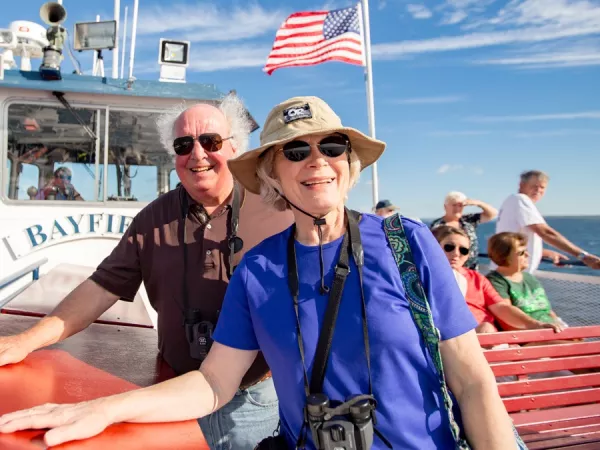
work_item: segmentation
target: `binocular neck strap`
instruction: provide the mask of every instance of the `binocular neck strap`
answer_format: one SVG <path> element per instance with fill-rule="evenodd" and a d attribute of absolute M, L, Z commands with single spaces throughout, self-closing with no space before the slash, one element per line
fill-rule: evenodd
<path fill-rule="evenodd" d="M 241 195 L 240 188 L 236 182 L 234 186 L 231 208 L 229 212 L 229 218 L 227 242 L 229 249 L 229 260 L 228 275 L 230 278 L 234 270 L 233 261 L 234 254 L 243 247 L 243 242 L 237 235 L 239 227 L 239 218 L 241 206 Z M 178 232 L 179 241 L 182 248 L 183 256 L 182 295 L 183 309 L 184 317 L 190 308 L 187 277 L 188 261 L 188 256 L 186 240 L 187 235 L 186 228 L 186 222 L 189 210 L 188 192 L 180 185 L 181 219 Z"/>

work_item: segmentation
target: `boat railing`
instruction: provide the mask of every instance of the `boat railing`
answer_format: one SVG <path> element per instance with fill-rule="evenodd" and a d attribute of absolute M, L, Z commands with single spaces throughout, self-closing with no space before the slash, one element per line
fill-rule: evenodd
<path fill-rule="evenodd" d="M 42 265 L 48 262 L 48 258 L 43 258 L 35 262 L 0 280 L 0 291 L 6 288 L 21 279 L 31 274 L 32 280 L 24 286 L 11 293 L 5 298 L 0 300 L 0 309 L 26 289 L 37 280 L 39 279 L 39 270 Z"/>

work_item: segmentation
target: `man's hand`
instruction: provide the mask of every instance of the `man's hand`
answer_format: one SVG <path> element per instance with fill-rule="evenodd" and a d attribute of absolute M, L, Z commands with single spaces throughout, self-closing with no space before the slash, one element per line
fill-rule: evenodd
<path fill-rule="evenodd" d="M 462 202 L 463 207 L 470 206 L 478 206 L 482 203 L 478 200 L 472 199 L 467 199 Z"/>
<path fill-rule="evenodd" d="M 28 409 L 10 413 L 0 417 L 0 433 L 10 433 L 21 430 L 30 429 L 40 429 L 51 428 L 44 436 L 45 444 L 50 447 L 69 441 L 88 438 L 99 434 L 112 423 L 104 406 L 103 398 L 91 401 L 74 404 L 47 404 Z"/>
<path fill-rule="evenodd" d="M 545 250 L 544 252 L 544 256 L 550 259 L 554 265 L 559 266 L 565 266 L 560 264 L 562 260 L 563 261 L 569 260 L 568 256 L 565 255 L 561 253 L 551 250 Z"/>
<path fill-rule="evenodd" d="M 0 366 L 21 362 L 33 349 L 29 347 L 25 338 L 20 335 L 16 335 L 12 336 L 0 337 Z"/>
<path fill-rule="evenodd" d="M 591 254 L 587 254 L 582 260 L 582 262 L 592 269 L 600 270 L 600 258 L 597 256 Z"/>

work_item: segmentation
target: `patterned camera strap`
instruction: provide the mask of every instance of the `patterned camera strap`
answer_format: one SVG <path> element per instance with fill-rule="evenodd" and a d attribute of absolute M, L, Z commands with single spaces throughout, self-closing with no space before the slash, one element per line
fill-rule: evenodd
<path fill-rule="evenodd" d="M 417 270 L 406 234 L 399 215 L 395 214 L 384 220 L 384 229 L 392 250 L 404 287 L 412 316 L 423 338 L 438 375 L 445 406 L 449 419 L 450 426 L 457 450 L 471 450 L 470 446 L 461 434 L 461 430 L 454 417 L 453 410 L 453 403 L 446 382 L 441 355 L 439 348 L 440 336 L 439 330 L 435 327 L 429 304 Z M 513 425 L 514 436 L 519 450 L 528 450 Z"/>

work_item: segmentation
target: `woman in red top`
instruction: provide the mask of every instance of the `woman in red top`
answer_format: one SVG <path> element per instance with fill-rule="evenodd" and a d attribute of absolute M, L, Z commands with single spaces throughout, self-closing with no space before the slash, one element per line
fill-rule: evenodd
<path fill-rule="evenodd" d="M 551 328 L 560 331 L 560 325 L 544 323 L 530 317 L 522 311 L 511 304 L 510 300 L 501 297 L 486 277 L 476 271 L 463 267 L 469 256 L 470 243 L 467 234 L 461 230 L 450 226 L 439 226 L 432 231 L 434 235 L 442 247 L 450 264 L 453 269 L 459 285 L 465 297 L 468 306 L 479 324 L 476 329 L 476 333 L 487 333 L 499 331 L 495 325 L 496 319 L 508 325 L 513 329 L 528 329 Z"/>

